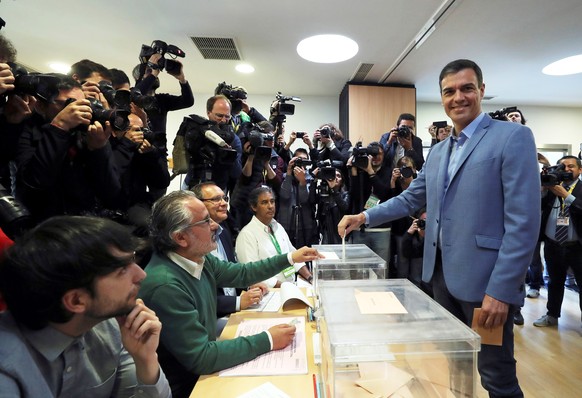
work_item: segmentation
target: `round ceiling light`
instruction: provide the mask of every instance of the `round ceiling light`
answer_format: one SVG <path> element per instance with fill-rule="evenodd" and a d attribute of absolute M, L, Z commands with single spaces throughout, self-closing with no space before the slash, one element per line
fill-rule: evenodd
<path fill-rule="evenodd" d="M 569 75 L 573 74 L 582 73 L 582 54 L 573 56 L 561 59 L 548 65 L 542 69 L 542 73 L 549 75 Z"/>
<path fill-rule="evenodd" d="M 255 69 L 252 65 L 248 64 L 237 64 L 235 68 L 238 72 L 247 74 L 252 73 L 256 70 Z"/>
<path fill-rule="evenodd" d="M 303 58 L 309 61 L 319 63 L 335 63 L 345 61 L 354 57 L 357 53 L 359 49 L 358 44 L 353 40 L 347 37 L 340 35 L 324 34 L 326 35 L 318 35 L 307 38 L 301 41 L 297 46 L 297 53 Z"/>

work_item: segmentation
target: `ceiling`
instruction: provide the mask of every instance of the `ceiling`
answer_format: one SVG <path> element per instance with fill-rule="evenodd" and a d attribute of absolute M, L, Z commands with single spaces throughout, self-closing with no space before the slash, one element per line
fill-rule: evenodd
<path fill-rule="evenodd" d="M 2 32 L 17 46 L 19 62 L 40 72 L 50 72 L 48 63 L 58 61 L 70 64 L 86 58 L 129 73 L 138 62 L 140 47 L 157 39 L 179 46 L 187 54 L 183 61 L 186 75 L 196 93 L 211 93 L 221 81 L 245 87 L 249 94 L 274 95 L 277 91 L 294 96 L 338 96 L 346 82 L 350 81 L 362 64 L 374 64 L 362 82 L 373 84 L 411 84 L 416 87 L 418 101 L 439 102 L 438 75 L 445 63 L 458 58 L 468 58 L 476 61 L 483 69 L 487 96 L 492 96 L 490 104 L 582 107 L 582 74 L 559 77 L 542 75 L 541 68 L 563 57 L 582 53 L 582 0 L 301 0 L 279 1 L 251 0 L 99 0 L 0 0 L 0 16 L 7 22 Z M 298 42 L 308 36 L 325 33 L 345 35 L 359 42 L 359 53 L 352 59 L 338 64 L 316 64 L 299 58 L 295 49 Z M 239 74 L 233 68 L 241 61 L 204 59 L 192 40 L 192 36 L 233 39 L 243 62 L 252 64 L 256 70 L 252 75 Z M 415 48 L 416 40 L 435 20 L 434 31 Z M 172 91 L 177 88 L 167 76 L 162 81 L 162 90 Z"/>

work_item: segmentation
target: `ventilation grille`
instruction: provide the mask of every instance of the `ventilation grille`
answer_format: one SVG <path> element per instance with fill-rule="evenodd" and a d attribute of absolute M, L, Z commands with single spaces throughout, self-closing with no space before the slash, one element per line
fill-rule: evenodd
<path fill-rule="evenodd" d="M 227 60 L 241 60 L 240 54 L 233 39 L 231 38 L 222 38 L 200 37 L 190 37 L 200 52 L 204 59 Z"/>
<path fill-rule="evenodd" d="M 354 74 L 351 79 L 351 81 L 357 82 L 361 82 L 365 80 L 366 77 L 374 65 L 375 64 L 367 63 L 360 63 L 359 67 L 358 68 Z"/>

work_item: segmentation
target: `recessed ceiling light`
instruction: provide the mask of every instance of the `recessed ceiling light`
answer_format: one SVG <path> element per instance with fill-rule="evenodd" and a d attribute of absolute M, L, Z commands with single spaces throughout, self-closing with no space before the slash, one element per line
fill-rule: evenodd
<path fill-rule="evenodd" d="M 71 67 L 69 67 L 71 66 L 63 63 L 55 62 L 54 63 L 50 63 L 48 66 L 54 71 L 58 73 L 62 73 L 65 74 L 69 72 Z"/>
<path fill-rule="evenodd" d="M 238 72 L 243 73 L 252 73 L 256 70 L 255 69 L 252 65 L 246 64 L 237 64 L 235 68 Z"/>
<path fill-rule="evenodd" d="M 357 53 L 359 49 L 358 45 L 353 39 L 340 35 L 325 34 L 327 35 L 318 35 L 307 38 L 301 41 L 297 46 L 297 51 L 300 56 L 308 61 L 320 63 L 335 63 L 344 61 L 353 58 Z"/>
<path fill-rule="evenodd" d="M 542 73 L 549 75 L 569 75 L 573 74 L 582 73 L 582 54 L 574 56 L 568 57 L 552 63 L 543 68 Z"/>

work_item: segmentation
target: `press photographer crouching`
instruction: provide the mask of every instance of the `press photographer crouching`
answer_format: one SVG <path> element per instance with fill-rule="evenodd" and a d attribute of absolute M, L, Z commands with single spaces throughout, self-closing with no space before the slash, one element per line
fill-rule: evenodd
<path fill-rule="evenodd" d="M 391 176 L 391 168 L 386 164 L 384 148 L 376 141 L 370 143 L 367 147 L 363 147 L 361 143 L 357 143 L 353 150 L 352 155 L 346 164 L 350 171 L 350 183 L 349 187 L 350 205 L 349 214 L 356 214 L 373 207 L 391 198 L 390 180 Z M 363 228 L 353 233 L 351 238 L 353 243 L 364 243 L 388 263 L 389 258 L 390 224 L 386 223 L 375 228 Z"/>
<path fill-rule="evenodd" d="M 235 133 L 230 123 L 231 115 L 231 103 L 224 95 L 215 95 L 207 100 L 207 119 L 195 114 L 185 117 L 179 129 L 173 145 L 174 174 L 187 173 L 184 185 L 189 189 L 202 182 L 214 181 L 223 191 L 227 192 L 227 185 L 230 178 L 237 179 L 241 172 L 241 162 L 242 146 L 239 138 Z"/>
<path fill-rule="evenodd" d="M 109 137 L 114 124 L 112 118 L 118 120 L 112 112 L 103 110 L 98 102 L 92 102 L 86 99 L 80 84 L 67 75 L 54 74 L 58 81 L 55 92 L 38 100 L 35 106 L 35 112 L 27 122 L 20 137 L 17 153 L 16 197 L 28 208 L 36 221 L 40 221 L 54 215 L 71 214 L 94 214 L 102 205 L 108 208 L 114 208 L 120 192 L 120 182 L 113 163 Z"/>

